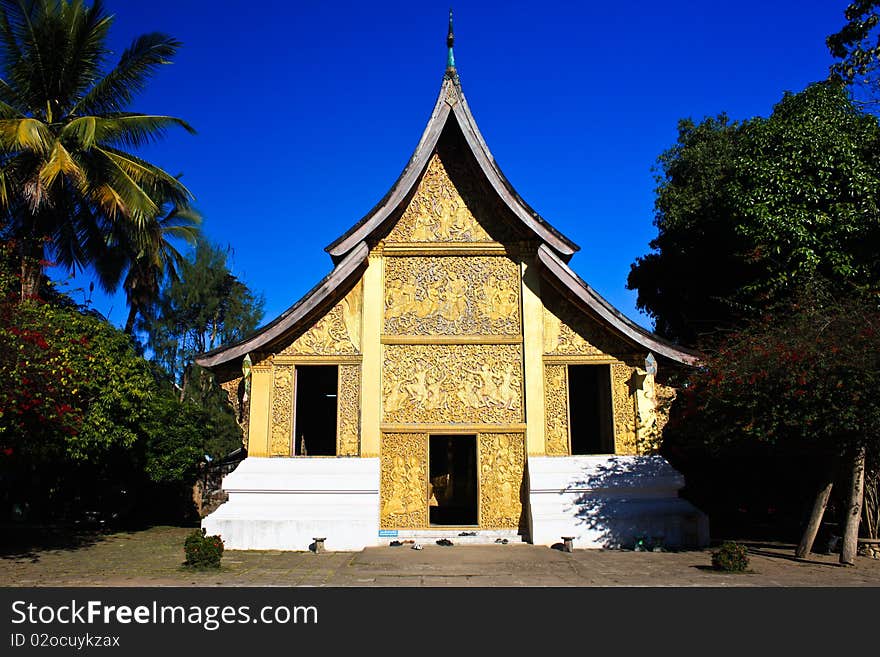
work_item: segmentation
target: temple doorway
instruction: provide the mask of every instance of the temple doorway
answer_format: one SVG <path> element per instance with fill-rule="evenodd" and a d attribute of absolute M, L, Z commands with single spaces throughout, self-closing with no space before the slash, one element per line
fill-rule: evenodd
<path fill-rule="evenodd" d="M 603 454 L 614 453 L 614 447 L 610 367 L 606 365 L 573 365 L 568 367 L 571 450 L 572 455 Z"/>
<path fill-rule="evenodd" d="M 467 435 L 445 436 L 430 436 L 429 443 L 429 519 L 431 525 L 465 526 L 478 525 L 478 501 L 476 435 Z"/>
<path fill-rule="evenodd" d="M 296 373 L 294 427 L 294 456 L 336 456 L 337 391 L 338 366 L 309 365 L 296 367 Z"/>

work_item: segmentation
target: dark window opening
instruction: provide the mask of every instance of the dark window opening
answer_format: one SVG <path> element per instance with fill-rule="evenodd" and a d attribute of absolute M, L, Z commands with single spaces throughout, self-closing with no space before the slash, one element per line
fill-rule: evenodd
<path fill-rule="evenodd" d="M 429 459 L 430 478 L 429 493 L 430 525 L 478 525 L 478 513 L 476 450 L 476 435 L 464 436 L 430 436 Z"/>
<path fill-rule="evenodd" d="M 338 368 L 334 366 L 296 366 L 296 398 L 294 420 L 294 454 L 298 456 L 336 456 L 336 435 Z"/>
<path fill-rule="evenodd" d="M 570 435 L 571 439 L 571 453 L 575 455 L 596 454 L 609 454 L 614 452 L 610 371 L 610 365 L 573 365 L 568 367 Z"/>

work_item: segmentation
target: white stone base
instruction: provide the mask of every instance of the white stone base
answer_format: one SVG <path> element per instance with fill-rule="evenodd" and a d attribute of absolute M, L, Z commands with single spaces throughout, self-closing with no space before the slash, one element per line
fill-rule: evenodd
<path fill-rule="evenodd" d="M 684 485 L 684 478 L 660 456 L 603 456 L 529 457 L 528 464 L 531 540 L 534 544 L 549 545 L 561 543 L 564 536 L 574 537 L 574 548 L 608 548 L 633 547 L 637 539 L 644 537 L 653 543 L 671 548 L 702 547 L 709 543 L 708 518 L 686 500 L 678 498 L 678 492 Z"/>
<path fill-rule="evenodd" d="M 248 457 L 223 480 L 223 487 L 230 499 L 201 521 L 209 535 L 220 534 L 227 550 L 280 550 L 307 551 L 317 536 L 325 538 L 325 549 L 329 551 L 359 551 L 365 547 L 378 544 L 380 467 L 378 458 L 270 458 Z"/>

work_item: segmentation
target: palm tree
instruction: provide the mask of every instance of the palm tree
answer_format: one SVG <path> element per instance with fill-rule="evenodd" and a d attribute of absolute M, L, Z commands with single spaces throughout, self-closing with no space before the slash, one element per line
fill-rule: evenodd
<path fill-rule="evenodd" d="M 193 209 L 187 206 L 173 206 L 161 216 L 147 222 L 143 230 L 132 231 L 129 224 L 117 224 L 108 236 L 105 253 L 96 258 L 95 269 L 99 283 L 105 291 L 111 292 L 117 289 L 121 280 L 130 311 L 124 329 L 131 336 L 138 314 L 145 318 L 158 299 L 162 282 L 167 279 L 178 280 L 178 272 L 184 259 L 171 240 L 182 240 L 193 246 L 197 243 L 200 232 L 201 216 Z"/>
<path fill-rule="evenodd" d="M 185 209 L 192 196 L 183 185 L 162 169 L 126 151 L 161 138 L 169 127 L 179 127 L 194 132 L 186 122 L 175 117 L 133 113 L 124 110 L 161 65 L 168 63 L 181 44 L 166 35 L 155 33 L 138 36 L 109 72 L 102 73 L 109 53 L 106 43 L 113 17 L 106 14 L 101 0 L 94 0 L 89 8 L 82 0 L 0 0 L 0 211 L 7 236 L 16 240 L 22 260 L 22 298 L 34 296 L 47 258 L 72 270 L 93 264 L 106 250 L 109 235 L 122 232 L 148 239 L 165 202 Z"/>

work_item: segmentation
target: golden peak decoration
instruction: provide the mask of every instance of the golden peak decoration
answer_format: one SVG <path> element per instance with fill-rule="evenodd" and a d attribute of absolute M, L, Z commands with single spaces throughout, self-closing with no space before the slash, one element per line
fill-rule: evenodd
<path fill-rule="evenodd" d="M 358 283 L 348 295 L 307 330 L 284 347 L 279 353 L 283 355 L 356 355 L 360 353 L 360 320 L 362 297 L 362 283 Z"/>
<path fill-rule="evenodd" d="M 573 305 L 554 293 L 548 292 L 544 297 L 544 353 L 550 355 L 615 356 L 632 350 L 624 342 L 614 336 L 597 322 L 577 310 Z"/>
<path fill-rule="evenodd" d="M 480 187 L 476 176 L 469 175 L 468 167 L 462 164 L 449 165 L 463 169 L 456 177 L 459 187 L 454 184 L 447 169 L 440 157 L 435 153 L 431 158 L 425 173 L 412 199 L 399 220 L 386 239 L 387 242 L 423 243 L 438 242 L 494 242 L 492 238 L 474 214 L 473 208 L 489 222 L 490 212 L 479 210 L 487 203 L 484 191 Z M 500 228 L 492 232 L 510 233 Z"/>

